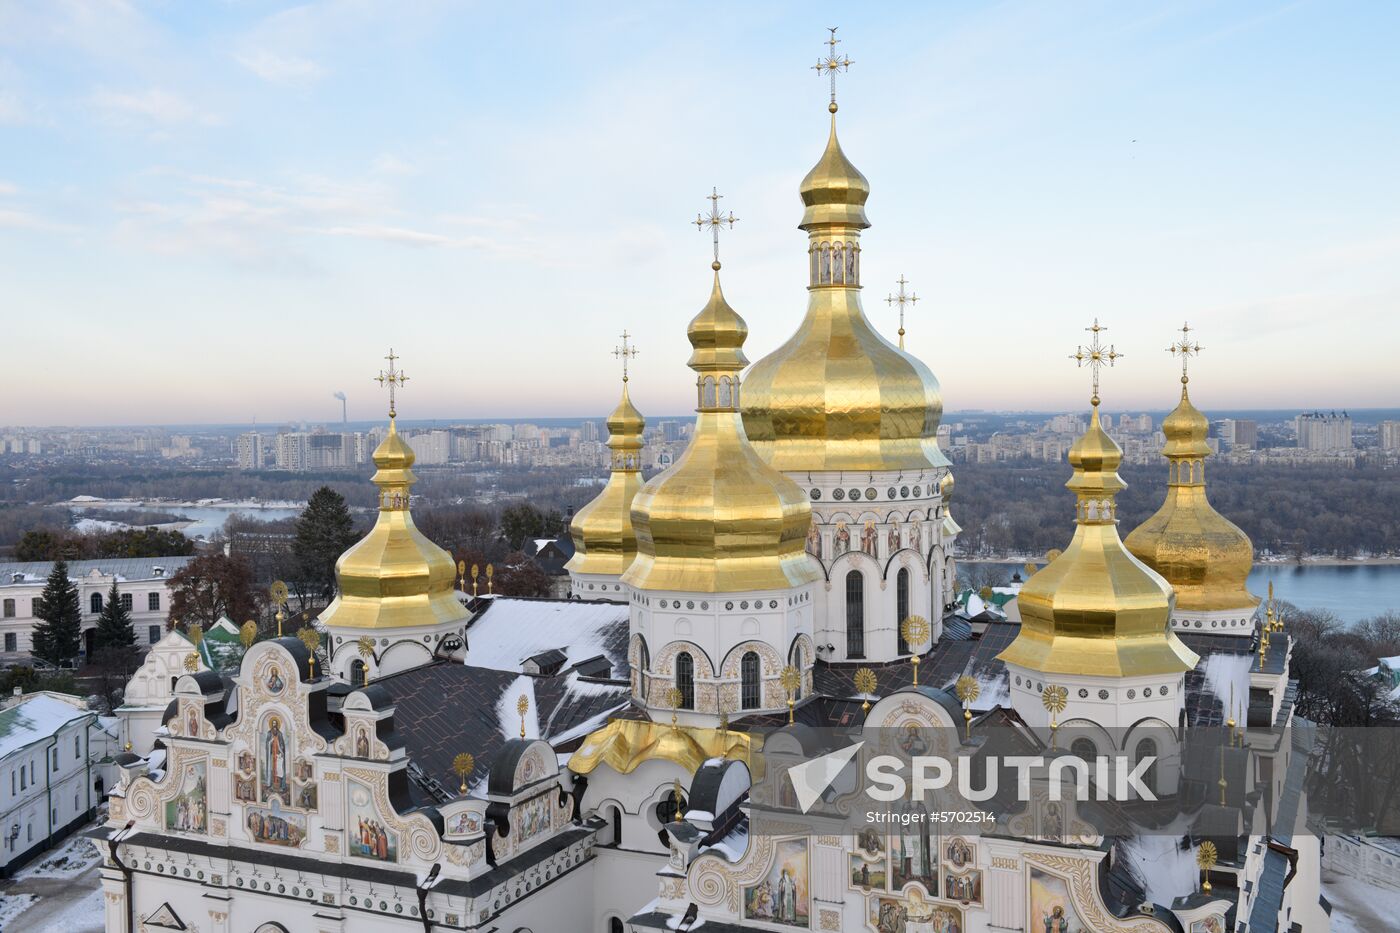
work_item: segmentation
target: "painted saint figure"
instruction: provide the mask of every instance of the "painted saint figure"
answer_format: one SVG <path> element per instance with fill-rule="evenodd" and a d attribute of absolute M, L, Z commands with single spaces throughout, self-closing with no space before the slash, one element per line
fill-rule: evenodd
<path fill-rule="evenodd" d="M 282 732 L 281 721 L 278 717 L 274 716 L 268 720 L 268 730 L 263 739 L 263 800 L 273 794 L 279 794 L 286 800 L 289 788 L 288 777 L 288 752 L 286 735 Z"/>

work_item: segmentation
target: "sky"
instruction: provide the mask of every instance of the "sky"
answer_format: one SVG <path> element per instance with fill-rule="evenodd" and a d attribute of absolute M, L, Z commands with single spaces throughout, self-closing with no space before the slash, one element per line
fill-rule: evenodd
<path fill-rule="evenodd" d="M 618 392 L 617 334 L 635 334 L 631 395 L 642 412 L 681 413 L 693 405 L 685 325 L 708 299 L 710 242 L 692 223 L 714 185 L 740 221 L 722 236 L 725 295 L 750 325 L 749 358 L 770 353 L 799 325 L 806 306 L 806 257 L 798 185 L 826 144 L 828 84 L 812 70 L 832 25 L 853 65 L 838 80 L 841 144 L 872 185 L 862 256 L 865 311 L 891 339 L 898 320 L 884 300 L 902 273 L 921 299 L 907 318 L 908 345 L 939 377 L 947 409 L 1082 409 L 1089 380 L 1069 359 L 1096 316 L 1123 357 L 1103 381 L 1106 408 L 1163 410 L 1174 404 L 1179 370 L 1165 349 L 1186 320 L 1204 349 L 1192 369 L 1193 400 L 1204 409 L 1400 406 L 1400 183 L 1400 60 L 1394 53 L 1400 5 L 1328 2 L 540 3 L 326 0 L 307 2 L 0 1 L 0 318 L 7 336 L 0 425 L 338 421 L 343 390 L 353 419 L 372 419 L 388 407 L 374 377 L 392 345 L 410 378 L 398 406 L 406 418 L 598 416 L 613 408 Z"/>

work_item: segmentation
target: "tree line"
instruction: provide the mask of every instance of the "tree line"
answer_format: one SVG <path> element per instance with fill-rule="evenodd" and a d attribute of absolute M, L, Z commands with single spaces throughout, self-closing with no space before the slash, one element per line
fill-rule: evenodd
<path fill-rule="evenodd" d="M 1207 463 L 1208 494 L 1215 508 L 1249 535 L 1257 552 L 1297 557 L 1316 556 L 1400 555 L 1400 485 L 1394 472 L 1375 467 L 1307 466 L 1241 466 Z M 1073 516 L 1073 495 L 1063 487 L 1071 472 L 1065 463 L 969 463 L 954 466 L 957 483 L 951 509 L 962 529 L 958 549 L 965 555 L 1039 554 L 1066 545 Z M 1166 493 L 1166 463 L 1151 466 L 1125 465 L 1119 470 L 1129 487 L 1118 496 L 1120 527 L 1125 534 L 1160 508 Z"/>

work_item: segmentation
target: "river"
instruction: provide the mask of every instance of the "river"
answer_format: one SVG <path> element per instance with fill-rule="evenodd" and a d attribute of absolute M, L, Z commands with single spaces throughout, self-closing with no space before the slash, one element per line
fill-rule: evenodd
<path fill-rule="evenodd" d="M 1264 596 L 1270 580 L 1274 582 L 1276 598 L 1308 610 L 1327 609 L 1346 623 L 1353 623 L 1388 611 L 1400 611 L 1400 563 L 1331 565 L 1319 564 L 1269 563 L 1256 565 L 1249 578 L 1249 588 L 1255 595 Z M 1024 563 L 999 563 L 1009 572 L 1020 571 Z"/>
<path fill-rule="evenodd" d="M 187 518 L 193 523 L 180 529 L 186 536 L 196 540 L 207 539 L 220 529 L 231 515 L 239 513 L 261 521 L 270 521 L 297 517 L 301 511 L 300 507 L 261 506 L 255 503 L 244 502 L 221 504 L 182 505 L 128 501 L 112 501 L 75 506 L 71 503 L 64 503 L 80 513 L 90 513 L 87 517 L 100 518 L 102 510 L 137 510 L 147 512 L 156 512 Z"/>

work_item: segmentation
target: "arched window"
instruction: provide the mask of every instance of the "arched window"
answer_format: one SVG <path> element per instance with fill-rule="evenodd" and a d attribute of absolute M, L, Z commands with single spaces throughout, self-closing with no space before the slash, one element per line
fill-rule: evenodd
<path fill-rule="evenodd" d="M 357 687 L 366 684 L 366 666 L 363 660 L 356 658 L 350 663 L 349 674 L 350 685 Z"/>
<path fill-rule="evenodd" d="M 832 283 L 841 285 L 844 281 L 844 274 L 843 249 L 841 243 L 836 243 L 833 248 L 833 258 Z"/>
<path fill-rule="evenodd" d="M 1155 741 L 1150 738 L 1144 738 L 1137 743 L 1135 750 L 1134 761 L 1139 762 L 1147 758 L 1155 758 L 1157 754 L 1157 747 Z M 1143 774 L 1143 785 L 1155 792 L 1156 786 L 1157 763 L 1155 759 Z"/>
<path fill-rule="evenodd" d="M 810 284 L 815 285 L 819 283 L 819 262 L 820 254 L 819 247 L 814 245 L 809 249 L 810 257 Z"/>
<path fill-rule="evenodd" d="M 613 835 L 611 843 L 615 846 L 620 846 L 622 841 L 622 833 L 623 829 L 622 814 L 620 807 L 616 806 L 610 807 L 612 830 Z"/>
<path fill-rule="evenodd" d="M 898 653 L 902 655 L 910 654 L 911 650 L 903 635 L 903 621 L 908 618 L 910 613 L 909 600 L 910 591 L 909 586 L 910 575 L 907 568 L 901 568 L 897 575 L 897 612 L 896 616 L 898 624 Z"/>
<path fill-rule="evenodd" d="M 692 655 L 687 652 L 682 652 L 676 658 L 676 686 L 681 692 L 681 700 L 680 707 L 686 709 L 694 709 L 695 703 L 694 661 Z"/>
<path fill-rule="evenodd" d="M 824 284 L 829 284 L 831 280 L 831 249 L 829 244 L 823 244 L 821 251 L 821 282 Z"/>
<path fill-rule="evenodd" d="M 846 258 L 845 263 L 846 271 L 845 278 L 846 284 L 857 284 L 856 261 L 857 250 L 854 243 L 847 243 L 845 253 Z"/>
<path fill-rule="evenodd" d="M 845 587 L 846 593 L 846 628 L 847 640 L 846 653 L 848 657 L 861 658 L 865 657 L 864 634 L 864 596 L 863 577 L 859 570 L 852 570 L 847 574 Z"/>
<path fill-rule="evenodd" d="M 719 381 L 718 392 L 718 407 L 725 408 L 731 407 L 733 403 L 731 391 L 731 379 L 727 376 L 722 376 Z"/>
<path fill-rule="evenodd" d="M 618 918 L 612 918 L 609 922 L 609 929 L 608 933 L 625 933 L 623 921 Z"/>
<path fill-rule="evenodd" d="M 91 613 L 101 613 L 103 609 L 103 597 L 101 593 L 92 593 L 90 599 Z"/>
<path fill-rule="evenodd" d="M 648 694 L 649 652 L 645 639 L 639 639 L 638 654 L 637 695 L 645 701 Z"/>
<path fill-rule="evenodd" d="M 744 709 L 757 709 L 760 705 L 760 666 L 759 657 L 756 652 L 750 651 L 744 654 L 741 660 L 741 704 Z"/>
<path fill-rule="evenodd" d="M 716 407 L 716 383 L 713 377 L 707 376 L 702 379 L 701 407 L 706 408 L 712 408 Z"/>
<path fill-rule="evenodd" d="M 1097 755 L 1096 747 L 1090 739 L 1081 737 L 1076 739 L 1071 743 L 1070 750 L 1073 755 L 1079 758 L 1092 766 Z"/>

